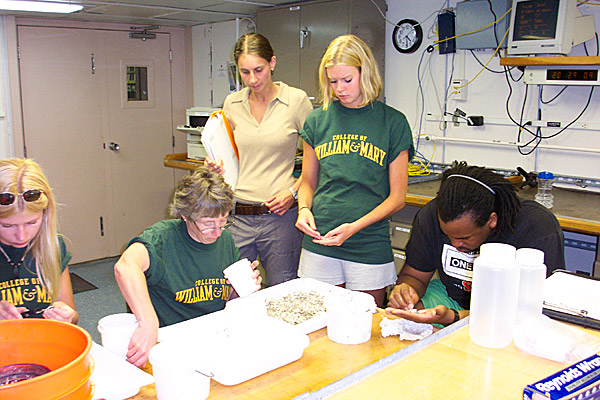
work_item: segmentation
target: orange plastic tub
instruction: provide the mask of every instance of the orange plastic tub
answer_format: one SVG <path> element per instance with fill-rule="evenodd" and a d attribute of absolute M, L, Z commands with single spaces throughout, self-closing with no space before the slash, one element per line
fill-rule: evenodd
<path fill-rule="evenodd" d="M 49 373 L 30 379 L 11 384 L 0 386 L 0 399 L 5 400 L 40 399 L 48 400 L 63 399 L 77 400 L 84 399 L 88 400 L 92 398 L 93 392 L 93 385 L 90 378 L 93 367 L 93 361 L 89 353 L 92 343 L 91 335 L 83 329 L 72 324 L 56 321 L 41 319 L 25 319 L 0 321 L 0 367 L 13 364 L 30 363 L 46 366 L 51 370 Z"/>

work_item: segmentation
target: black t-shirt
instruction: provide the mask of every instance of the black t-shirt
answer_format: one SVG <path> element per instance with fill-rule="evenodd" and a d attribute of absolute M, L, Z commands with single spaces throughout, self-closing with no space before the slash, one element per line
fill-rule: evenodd
<path fill-rule="evenodd" d="M 452 257 L 448 257 L 444 250 L 456 251 L 448 238 L 441 230 L 437 216 L 435 198 L 422 208 L 417 215 L 412 229 L 411 236 L 406 248 L 406 264 L 420 271 L 427 272 L 437 271 L 450 296 L 466 309 L 470 309 L 470 295 L 472 280 L 473 263 L 452 263 Z M 545 263 L 549 275 L 554 269 L 565 269 L 564 250 L 564 237 L 560 226 L 554 214 L 540 204 L 530 200 L 520 199 L 521 205 L 514 232 L 507 231 L 502 235 L 493 234 L 486 239 L 485 243 L 502 243 L 509 244 L 517 248 L 534 248 L 545 252 Z"/>

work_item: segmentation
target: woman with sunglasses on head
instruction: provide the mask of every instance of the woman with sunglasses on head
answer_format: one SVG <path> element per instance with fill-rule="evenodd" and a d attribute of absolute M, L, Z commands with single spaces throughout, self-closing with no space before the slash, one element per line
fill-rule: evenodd
<path fill-rule="evenodd" d="M 239 91 L 231 94 L 225 99 L 223 109 L 232 126 L 240 160 L 239 174 L 235 190 L 236 202 L 234 212 L 235 224 L 231 231 L 242 256 L 251 259 L 259 258 L 266 273 L 267 285 L 272 286 L 296 278 L 302 234 L 294 226 L 297 215 L 297 193 L 302 178 L 296 179 L 293 174 L 300 130 L 306 117 L 314 109 L 304 91 L 289 86 L 282 82 L 273 82 L 272 75 L 277 61 L 268 39 L 257 33 L 248 33 L 239 38 L 234 49 L 234 58 L 241 77 L 246 87 Z M 221 172 L 222 162 L 207 158 L 204 163 L 212 170 Z"/>
<path fill-rule="evenodd" d="M 74 323 L 78 321 L 67 263 L 71 260 L 71 254 L 67 251 L 63 237 L 57 231 L 56 205 L 50 186 L 39 165 L 32 160 L 24 159 L 0 160 L 0 319 L 18 319 L 30 317 L 44 318 Z"/>
<path fill-rule="evenodd" d="M 132 239 L 127 248 L 115 265 L 115 277 L 125 300 L 137 318 L 139 326 L 130 339 L 127 361 L 139 367 L 146 363 L 150 349 L 157 343 L 158 328 L 187 320 L 223 309 L 227 300 L 237 296 L 224 277 L 223 270 L 241 258 L 228 229 L 231 225 L 229 214 L 233 206 L 233 191 L 221 175 L 209 171 L 204 167 L 199 167 L 194 173 L 183 178 L 177 186 L 169 208 L 174 219 L 161 221 L 148 228 L 139 236 Z M 261 280 L 257 268 L 258 262 L 252 264 L 255 281 L 260 284 Z"/>

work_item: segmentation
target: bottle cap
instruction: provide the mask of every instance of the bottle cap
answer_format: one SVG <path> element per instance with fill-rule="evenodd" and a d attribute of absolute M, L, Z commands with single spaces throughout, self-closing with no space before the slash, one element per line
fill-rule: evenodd
<path fill-rule="evenodd" d="M 531 266 L 542 265 L 544 262 L 544 252 L 540 250 L 531 248 L 521 248 L 516 251 L 516 260 L 518 264 L 526 266 Z"/>
<path fill-rule="evenodd" d="M 501 243 L 483 243 L 480 248 L 480 256 L 487 260 L 489 262 L 496 264 L 511 264 L 515 262 L 515 258 L 516 248 L 512 245 Z"/>
<path fill-rule="evenodd" d="M 537 178 L 540 179 L 554 179 L 554 177 L 553 173 L 545 171 L 541 171 L 543 172 L 538 173 Z"/>

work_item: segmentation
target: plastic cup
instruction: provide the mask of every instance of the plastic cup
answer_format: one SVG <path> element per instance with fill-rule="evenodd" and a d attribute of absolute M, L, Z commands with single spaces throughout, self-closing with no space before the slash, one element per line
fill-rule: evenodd
<path fill-rule="evenodd" d="M 155 382 L 156 395 L 159 400 L 204 399 L 208 397 L 210 390 L 210 376 L 198 371 L 186 360 L 182 358 L 186 350 L 174 344 L 166 342 L 155 345 L 149 352 L 149 359 L 152 369 Z"/>
<path fill-rule="evenodd" d="M 358 344 L 363 343 L 369 340 L 371 336 L 373 314 L 377 308 L 374 299 L 371 295 L 360 292 L 353 292 L 342 296 L 332 296 L 326 300 L 327 316 L 327 333 L 330 340 L 340 344 Z"/>
<path fill-rule="evenodd" d="M 138 326 L 137 320 L 134 314 L 128 313 L 120 313 L 103 317 L 98 323 L 98 330 L 101 335 L 102 346 L 124 360 L 125 360 L 128 349 L 130 339 Z"/>
<path fill-rule="evenodd" d="M 233 287 L 240 297 L 244 297 L 253 293 L 260 289 L 260 285 L 256 283 L 250 261 L 245 258 L 238 261 L 226 268 L 223 272 L 224 276 L 229 280 Z"/>

